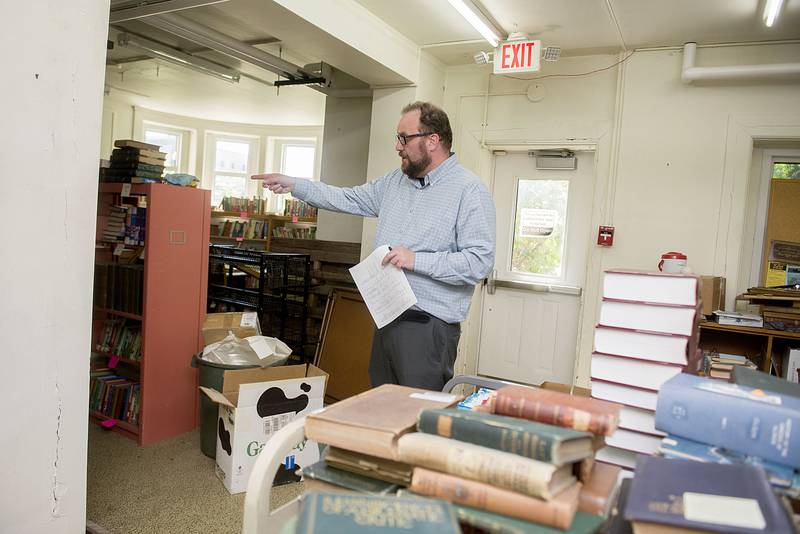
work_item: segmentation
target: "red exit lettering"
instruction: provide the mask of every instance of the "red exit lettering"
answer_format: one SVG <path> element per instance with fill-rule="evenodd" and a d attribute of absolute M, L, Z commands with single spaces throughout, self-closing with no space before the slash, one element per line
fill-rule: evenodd
<path fill-rule="evenodd" d="M 495 67 L 495 72 L 506 71 L 536 71 L 539 69 L 538 52 L 538 41 L 524 41 L 522 42 L 508 42 L 501 45 L 498 52 Z"/>

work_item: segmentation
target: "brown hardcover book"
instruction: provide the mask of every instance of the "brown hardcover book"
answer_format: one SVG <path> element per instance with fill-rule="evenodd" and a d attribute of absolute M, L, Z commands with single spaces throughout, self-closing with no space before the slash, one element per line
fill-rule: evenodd
<path fill-rule="evenodd" d="M 549 499 L 575 483 L 575 478 L 572 474 L 572 465 L 567 464 L 560 467 L 514 454 L 425 433 L 410 433 L 401 437 L 397 443 L 401 460 L 407 463 L 447 473 L 467 479 L 485 483 L 543 499 Z"/>
<path fill-rule="evenodd" d="M 129 147 L 139 149 L 147 150 L 160 151 L 160 146 L 139 141 L 127 139 L 123 139 L 121 140 L 117 140 L 114 142 L 114 146 L 120 148 L 124 148 Z"/>
<path fill-rule="evenodd" d="M 322 411 L 308 416 L 305 425 L 305 432 L 307 437 L 318 442 L 349 450 L 392 460 L 399 460 L 396 447 L 399 437 L 415 428 L 419 412 L 424 409 L 433 408 L 444 408 L 455 404 L 462 397 L 437 392 L 390 384 L 386 384 L 331 405 Z"/>
<path fill-rule="evenodd" d="M 619 420 L 619 405 L 596 399 L 565 394 L 555 391 L 519 386 L 507 386 L 498 390 L 495 405 L 496 413 L 589 432 L 608 436 L 616 430 Z"/>
<path fill-rule="evenodd" d="M 576 483 L 549 501 L 539 499 L 483 483 L 464 479 L 447 474 L 428 470 L 423 468 L 414 468 L 410 490 L 418 494 L 442 499 L 454 503 L 550 526 L 564 530 L 570 527 L 577 509 L 580 483 Z"/>
<path fill-rule="evenodd" d="M 617 483 L 621 468 L 613 465 L 596 462 L 591 470 L 591 474 L 588 479 L 584 483 L 579 495 L 578 509 L 584 512 L 605 517 L 607 517 L 613 503 L 618 485 Z"/>
<path fill-rule="evenodd" d="M 335 468 L 403 486 L 408 486 L 411 480 L 412 466 L 403 463 L 367 455 L 335 447 L 329 447 L 325 459 L 326 463 Z"/>

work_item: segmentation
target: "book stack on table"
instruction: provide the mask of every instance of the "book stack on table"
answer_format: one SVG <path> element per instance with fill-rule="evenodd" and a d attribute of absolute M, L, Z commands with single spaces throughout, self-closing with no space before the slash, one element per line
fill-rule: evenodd
<path fill-rule="evenodd" d="M 162 183 L 167 153 L 161 152 L 159 146 L 132 140 L 116 140 L 114 144 L 115 148 L 112 152 L 109 167 L 100 169 L 100 178 L 102 182 L 143 184 L 148 183 Z"/>
<path fill-rule="evenodd" d="M 629 270 L 610 270 L 605 273 L 600 317 L 595 331 L 594 346 L 591 362 L 591 389 L 593 397 L 622 404 L 618 430 L 606 439 L 606 447 L 598 451 L 597 459 L 629 469 L 634 469 L 637 454 L 651 455 L 655 453 L 664 434 L 655 427 L 655 411 L 659 390 L 666 381 L 683 372 L 698 372 L 703 363 L 702 351 L 698 350 L 700 306 L 700 281 L 698 276 Z"/>
<path fill-rule="evenodd" d="M 499 388 L 490 409 L 499 413 L 454 408 L 457 396 L 393 385 L 385 385 L 333 405 L 306 418 L 306 437 L 330 446 L 322 462 L 303 468 L 307 493 L 297 532 L 336 532 L 331 525 L 341 520 L 337 511 L 345 508 L 384 507 L 400 502 L 404 510 L 412 501 L 418 506 L 445 506 L 442 512 L 431 513 L 437 518 L 453 516 L 465 532 L 597 532 L 612 505 L 620 468 L 595 463 L 592 457 L 605 436 L 617 428 L 618 406 L 589 398 L 579 398 L 557 392 L 521 387 Z M 437 532 L 450 532 L 447 521 L 438 521 Z M 361 532 L 352 524 L 347 532 Z M 370 498 L 358 504 L 366 494 Z"/>
<path fill-rule="evenodd" d="M 708 377 L 729 381 L 731 377 L 734 367 L 745 367 L 753 370 L 757 369 L 757 365 L 744 356 L 732 354 L 712 352 L 705 354 L 706 364 L 706 373 Z"/>

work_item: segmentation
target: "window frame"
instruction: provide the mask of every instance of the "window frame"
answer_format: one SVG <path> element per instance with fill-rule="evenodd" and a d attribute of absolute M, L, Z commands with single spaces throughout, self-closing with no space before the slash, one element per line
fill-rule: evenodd
<path fill-rule="evenodd" d="M 189 130 L 152 121 L 144 120 L 142 123 L 142 140 L 146 142 L 147 131 L 169 135 L 177 136 L 178 140 L 176 154 L 176 165 L 173 167 L 165 167 L 165 173 L 175 172 L 178 173 L 189 173 L 190 161 L 191 137 L 192 132 Z"/>
<path fill-rule="evenodd" d="M 246 198 L 258 197 L 261 195 L 261 184 L 249 178 L 250 176 L 258 173 L 258 161 L 260 149 L 260 136 L 207 131 L 205 141 L 202 186 L 211 191 L 212 208 L 218 207 L 213 203 L 215 181 L 217 176 L 245 178 Z M 247 163 L 246 171 L 216 171 L 216 157 L 217 145 L 220 141 L 225 142 L 244 143 L 249 145 Z"/>
<path fill-rule="evenodd" d="M 320 140 L 318 136 L 270 136 L 268 140 L 267 155 L 266 161 L 269 162 L 264 172 L 274 172 L 283 173 L 284 166 L 285 148 L 292 146 L 297 146 L 310 147 L 314 148 L 314 158 L 312 176 L 307 178 L 313 181 L 319 181 L 320 157 Z M 283 214 L 286 198 L 293 198 L 290 194 L 277 195 L 268 190 L 263 190 L 262 195 L 267 201 L 268 210 L 274 213 Z"/>

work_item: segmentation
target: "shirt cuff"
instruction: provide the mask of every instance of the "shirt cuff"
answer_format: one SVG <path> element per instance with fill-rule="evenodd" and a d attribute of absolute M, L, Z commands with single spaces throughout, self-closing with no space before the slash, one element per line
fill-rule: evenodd
<path fill-rule="evenodd" d="M 428 276 L 432 276 L 432 271 L 435 260 L 435 253 L 425 252 L 416 252 L 413 271 Z"/>
<path fill-rule="evenodd" d="M 310 193 L 311 185 L 310 180 L 303 178 L 296 178 L 294 187 L 292 192 L 292 196 L 301 200 L 306 200 Z"/>

